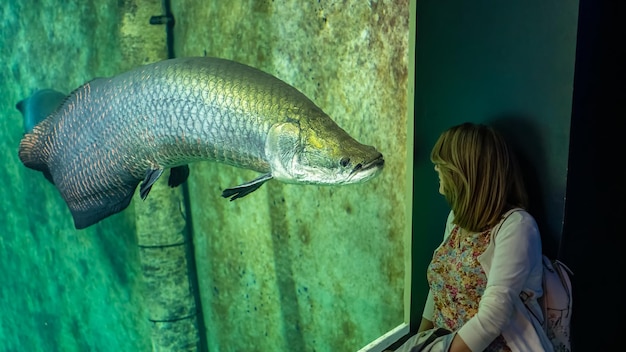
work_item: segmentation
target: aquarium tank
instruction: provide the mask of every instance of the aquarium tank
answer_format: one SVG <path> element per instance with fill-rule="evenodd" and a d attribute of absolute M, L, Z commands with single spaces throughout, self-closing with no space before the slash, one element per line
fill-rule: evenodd
<path fill-rule="evenodd" d="M 413 133 L 413 102 L 415 1 L 336 1 L 332 0 L 298 1 L 105 0 L 101 1 L 8 0 L 0 4 L 0 56 L 3 63 L 0 130 L 0 154 L 3 160 L 0 235 L 0 351 L 382 351 L 409 331 L 410 294 Z M 113 77 L 136 68 L 169 59 L 188 57 L 218 57 L 254 67 L 296 88 L 360 143 L 373 146 L 384 156 L 384 167 L 377 176 L 362 183 L 339 185 L 298 184 L 270 180 L 253 193 L 231 202 L 221 192 L 261 176 L 258 171 L 209 160 L 189 163 L 189 176 L 180 187 L 168 187 L 168 170 L 157 180 L 144 200 L 138 186 L 127 208 L 77 230 L 59 183 L 53 185 L 41 172 L 25 166 L 19 156 L 20 144 L 30 127 L 16 105 L 40 89 L 52 89 L 67 95 L 87 82 Z M 120 89 L 118 104 L 132 101 L 136 91 Z M 81 158 L 94 152 L 93 148 L 72 151 Z M 107 169 L 109 159 L 97 160 L 93 167 Z M 124 118 L 110 128 L 124 128 Z M 92 145 L 96 150 L 103 140 L 95 140 Z M 69 136 L 58 143 L 75 142 Z"/>

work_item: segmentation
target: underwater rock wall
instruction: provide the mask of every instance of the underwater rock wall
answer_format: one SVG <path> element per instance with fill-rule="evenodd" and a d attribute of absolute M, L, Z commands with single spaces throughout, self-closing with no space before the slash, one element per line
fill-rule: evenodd
<path fill-rule="evenodd" d="M 272 180 L 247 197 L 231 202 L 220 196 L 222 190 L 254 179 L 259 174 L 215 163 L 192 164 L 189 184 L 196 259 L 208 343 L 210 351 L 237 351 L 252 347 L 260 351 L 355 351 L 404 322 L 406 264 L 409 258 L 410 205 L 412 198 L 410 179 L 412 148 L 407 109 L 412 93 L 409 89 L 409 1 L 258 1 L 214 2 L 183 0 L 172 2 L 175 23 L 175 56 L 216 56 L 243 62 L 272 74 L 301 90 L 350 134 L 362 143 L 373 145 L 385 155 L 385 168 L 380 176 L 363 184 L 334 187 L 291 185 Z"/>

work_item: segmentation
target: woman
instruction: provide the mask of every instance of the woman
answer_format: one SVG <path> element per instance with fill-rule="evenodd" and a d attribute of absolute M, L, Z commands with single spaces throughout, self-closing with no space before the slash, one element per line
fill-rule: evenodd
<path fill-rule="evenodd" d="M 431 160 L 439 177 L 439 191 L 451 206 L 442 243 L 434 252 L 427 274 L 430 289 L 419 331 L 440 327 L 456 332 L 451 342 L 449 351 L 552 351 L 551 345 L 537 321 L 530 316 L 520 297 L 522 291 L 531 296 L 529 306 L 538 308 L 536 298 L 542 294 L 542 253 L 540 235 L 534 218 L 526 211 L 527 197 L 518 166 L 502 136 L 493 129 L 484 125 L 465 123 L 443 132 L 431 151 Z M 492 238 L 491 230 L 502 221 L 496 237 Z"/>

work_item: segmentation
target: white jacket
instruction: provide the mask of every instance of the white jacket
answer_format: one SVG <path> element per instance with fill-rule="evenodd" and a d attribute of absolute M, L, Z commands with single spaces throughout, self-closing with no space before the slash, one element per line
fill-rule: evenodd
<path fill-rule="evenodd" d="M 490 243 L 484 253 L 477 258 L 488 278 L 486 289 L 481 299 L 477 314 L 465 323 L 457 332 L 473 352 L 482 351 L 501 333 L 513 352 L 528 352 L 553 351 L 553 347 L 540 325 L 530 314 L 519 296 L 523 290 L 532 297 L 529 304 L 539 307 L 536 298 L 542 296 L 542 252 L 540 235 L 534 218 L 524 210 L 519 209 L 508 216 L 503 222 L 494 239 L 493 230 Z M 430 290 L 422 317 L 433 322 L 434 301 Z M 452 211 L 449 213 L 442 245 L 454 228 Z"/>

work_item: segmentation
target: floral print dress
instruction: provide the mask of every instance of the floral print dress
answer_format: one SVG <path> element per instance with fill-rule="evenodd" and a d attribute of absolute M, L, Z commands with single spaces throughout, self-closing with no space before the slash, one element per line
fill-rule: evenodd
<path fill-rule="evenodd" d="M 490 241 L 490 230 L 462 236 L 459 227 L 455 225 L 449 237 L 435 252 L 427 271 L 427 277 L 434 300 L 434 315 L 433 322 L 435 327 L 443 327 L 453 331 L 460 328 L 477 313 L 480 300 L 486 288 L 487 282 L 487 277 L 477 258 L 485 251 Z M 511 351 L 501 334 L 484 350 L 490 352 L 500 352 Z"/>

